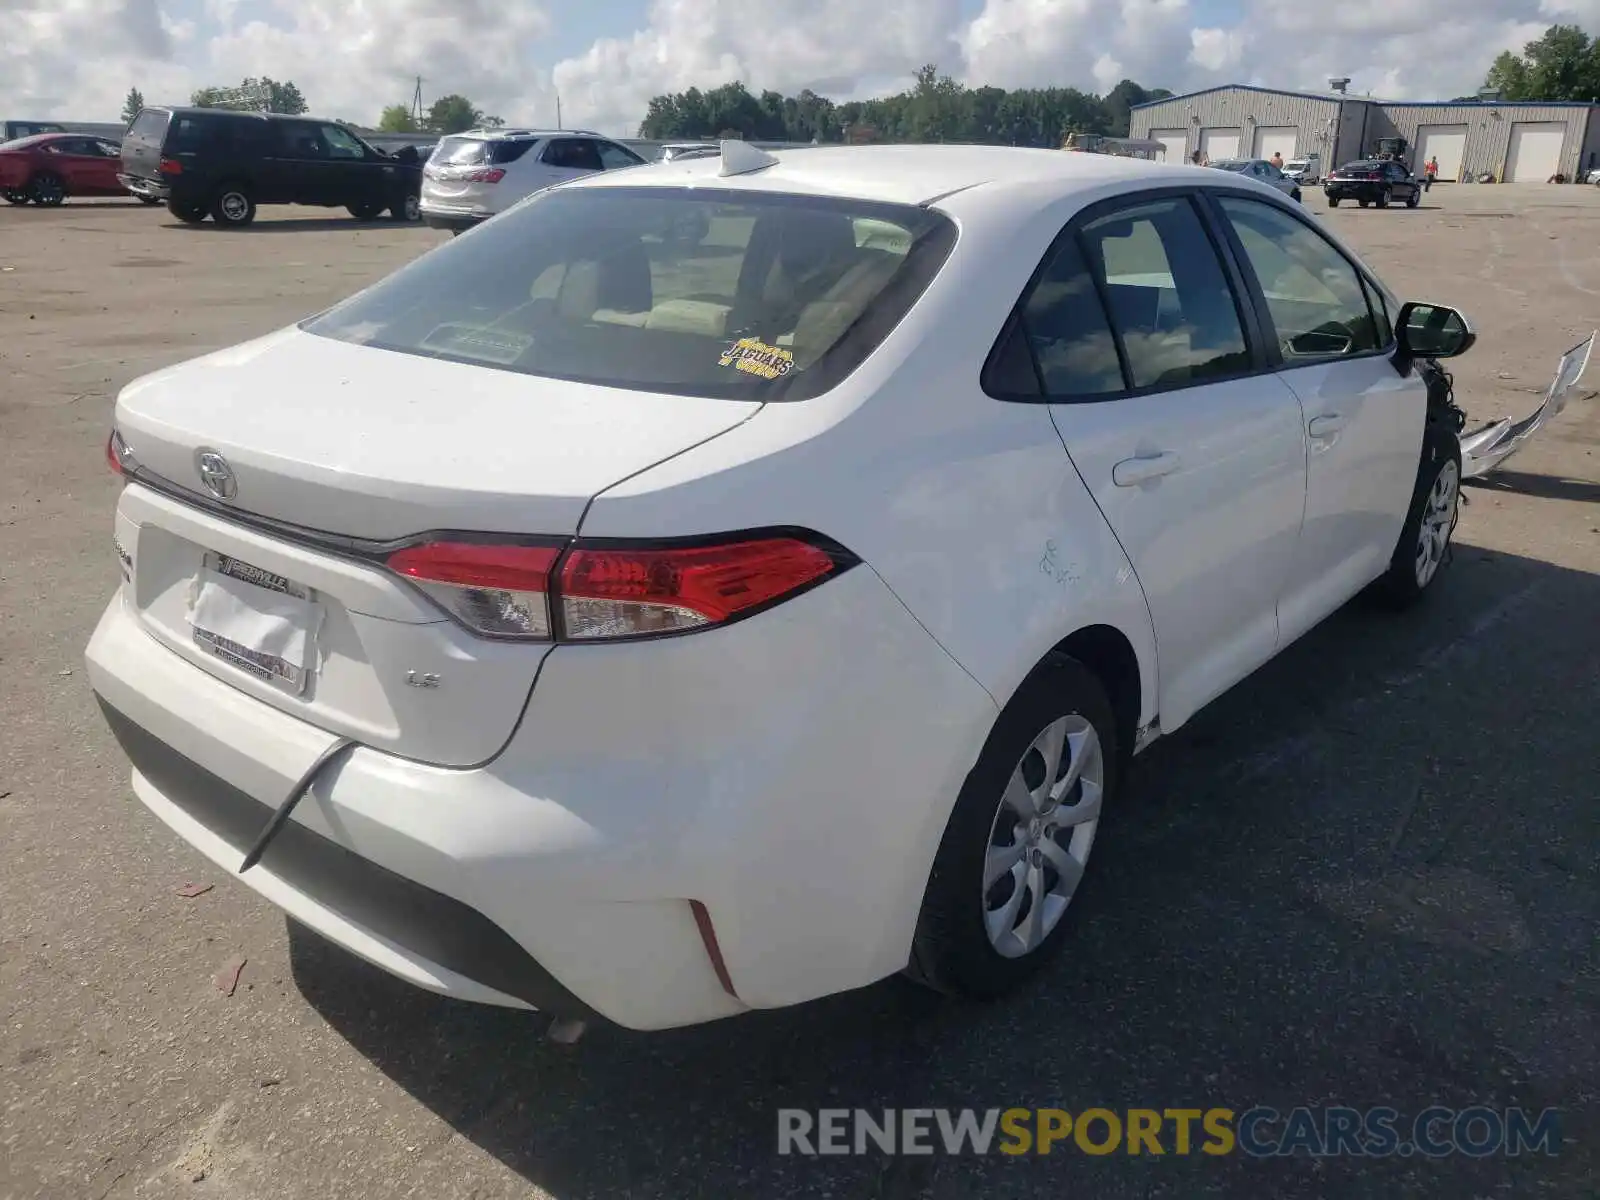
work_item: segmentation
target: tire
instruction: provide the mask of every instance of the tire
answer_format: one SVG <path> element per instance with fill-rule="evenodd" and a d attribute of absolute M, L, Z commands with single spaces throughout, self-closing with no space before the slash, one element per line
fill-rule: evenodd
<path fill-rule="evenodd" d="M 1329 196 L 1327 201 L 1330 208 L 1337 208 L 1340 203 L 1339 197 Z"/>
<path fill-rule="evenodd" d="M 421 220 L 420 205 L 420 197 L 414 193 L 389 208 L 389 214 L 392 220 L 403 222 L 415 222 Z"/>
<path fill-rule="evenodd" d="M 946 994 L 981 999 L 998 997 L 1022 984 L 1060 951 L 1071 923 L 1066 919 L 1096 833 L 1103 804 L 1116 798 L 1122 762 L 1112 707 L 1101 682 L 1077 660 L 1054 653 L 1037 666 L 1003 710 L 956 801 L 931 870 L 906 972 L 915 981 Z M 1040 752 L 1054 730 L 1064 735 L 1056 783 L 1045 785 L 1048 758 Z M 1078 778 L 1057 794 L 1069 765 L 1079 768 Z M 1071 882 L 1057 865 L 1070 863 Z M 1050 903 L 1038 904 L 1041 892 Z"/>
<path fill-rule="evenodd" d="M 163 202 L 157 197 L 139 195 L 135 197 L 141 204 L 148 206 L 154 206 Z"/>
<path fill-rule="evenodd" d="M 217 190 L 210 209 L 213 218 L 217 224 L 228 227 L 242 227 L 250 224 L 255 218 L 257 205 L 244 184 L 226 183 Z"/>
<path fill-rule="evenodd" d="M 1442 426 L 1430 424 L 1425 427 L 1422 454 L 1410 507 L 1387 573 L 1374 585 L 1377 596 L 1392 608 L 1401 609 L 1418 602 L 1437 579 L 1449 556 L 1448 552 L 1459 509 L 1461 457 L 1457 436 Z"/>
<path fill-rule="evenodd" d="M 1366 198 L 1358 198 L 1358 203 L 1361 208 L 1366 209 L 1372 202 Z"/>
<path fill-rule="evenodd" d="M 28 190 L 31 198 L 37 205 L 47 207 L 59 206 L 64 203 L 67 193 L 64 181 L 58 176 L 48 171 L 34 177 Z"/>
<path fill-rule="evenodd" d="M 1302 203 L 1303 201 L 1301 191 L 1297 188 L 1291 192 L 1291 199 L 1298 203 Z"/>
<path fill-rule="evenodd" d="M 200 224 L 207 218 L 208 211 L 205 205 L 169 200 L 166 205 L 169 212 L 181 221 L 190 224 Z"/>
<path fill-rule="evenodd" d="M 1421 191 L 1413 189 L 1406 201 L 1406 207 L 1414 209 L 1419 206 L 1421 197 Z"/>
<path fill-rule="evenodd" d="M 5 189 L 0 195 L 9 203 L 15 205 L 25 205 L 31 201 L 31 195 L 24 189 Z"/>
<path fill-rule="evenodd" d="M 383 206 L 374 204 L 370 203 L 346 205 L 346 207 L 351 216 L 360 221 L 371 221 L 376 219 L 384 210 Z"/>
<path fill-rule="evenodd" d="M 1375 202 L 1378 208 L 1387 208 L 1391 200 L 1391 189 L 1385 188 L 1378 195 Z"/>

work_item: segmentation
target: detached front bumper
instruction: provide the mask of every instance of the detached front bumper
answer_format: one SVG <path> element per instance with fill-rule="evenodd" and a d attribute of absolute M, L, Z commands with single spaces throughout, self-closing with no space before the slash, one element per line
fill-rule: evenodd
<path fill-rule="evenodd" d="M 123 174 L 117 174 L 118 182 L 128 191 L 134 195 L 164 202 L 171 198 L 171 189 L 165 184 L 142 177 Z"/>

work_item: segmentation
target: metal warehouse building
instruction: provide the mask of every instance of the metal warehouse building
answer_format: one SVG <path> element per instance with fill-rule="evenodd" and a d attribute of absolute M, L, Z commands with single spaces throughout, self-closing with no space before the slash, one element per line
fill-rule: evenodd
<path fill-rule="evenodd" d="M 1380 138 L 1399 136 L 1408 140 L 1407 158 L 1415 170 L 1436 155 L 1440 181 L 1474 180 L 1486 174 L 1502 182 L 1543 182 L 1559 172 L 1569 178 L 1600 164 L 1600 119 L 1593 104 L 1494 101 L 1392 102 L 1343 94 L 1281 91 L 1231 84 L 1136 106 L 1132 111 L 1130 136 L 1159 140 L 1167 145 L 1167 161 L 1186 161 L 1197 150 L 1212 160 L 1234 157 L 1270 158 L 1277 151 L 1285 160 L 1319 153 L 1324 173 L 1339 164 L 1373 153 Z"/>

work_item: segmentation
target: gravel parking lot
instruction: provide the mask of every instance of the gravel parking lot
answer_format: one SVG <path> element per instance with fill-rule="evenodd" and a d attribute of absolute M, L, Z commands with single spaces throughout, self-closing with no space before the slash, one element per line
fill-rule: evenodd
<path fill-rule="evenodd" d="M 116 201 L 0 211 L 0 698 L 0 1197 L 223 1197 L 236 1200 L 355 1197 L 1036 1196 L 1600 1196 L 1600 975 L 1597 964 L 1600 737 L 1600 399 L 1580 399 L 1490 486 L 1470 487 L 1447 580 L 1427 606 L 1398 618 L 1355 603 L 1138 761 L 1126 804 L 1106 820 L 1067 954 L 1026 994 L 987 1008 L 944 1004 L 897 980 L 802 1008 L 649 1037 L 599 1028 L 573 1049 L 547 1043 L 536 1018 L 449 1003 L 407 988 L 303 933 L 192 852 L 138 805 L 84 680 L 80 654 L 118 574 L 110 543 L 115 488 L 102 452 L 115 393 L 136 375 L 306 316 L 445 239 L 428 229 L 269 209 L 248 231 L 182 227 L 163 211 Z M 794 1159 L 775 1155 L 779 1107 L 1251 1108 L 1255 1104 L 1560 1108 L 1564 1141 L 1557 1156 L 1353 1159 L 1086 1155 L 1066 1144 L 1047 1157 Z M 1399 293 L 1464 307 L 1481 336 L 1456 373 L 1457 397 L 1475 419 L 1531 412 L 1563 352 L 1600 324 L 1600 188 L 1437 186 L 1417 211 L 1309 208 L 1361 248 Z M 245 960 L 231 996 L 214 978 Z"/>

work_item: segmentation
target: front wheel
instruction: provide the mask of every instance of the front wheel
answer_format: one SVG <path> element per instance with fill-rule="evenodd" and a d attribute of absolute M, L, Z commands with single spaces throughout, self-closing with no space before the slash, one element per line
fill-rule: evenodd
<path fill-rule="evenodd" d="M 1376 202 L 1377 207 L 1382 208 L 1386 208 L 1390 205 L 1391 193 L 1389 189 L 1385 188 L 1377 197 Z"/>
<path fill-rule="evenodd" d="M 148 206 L 153 206 L 162 203 L 161 198 L 143 195 L 137 195 L 135 198 L 142 204 Z"/>
<path fill-rule="evenodd" d="M 1421 194 L 1419 190 L 1413 189 L 1411 193 L 1407 196 L 1406 205 L 1409 208 L 1416 208 L 1420 205 Z"/>
<path fill-rule="evenodd" d="M 1291 192 L 1291 199 L 1298 203 L 1302 202 L 1302 192 L 1297 188 Z"/>
<path fill-rule="evenodd" d="M 1370 206 L 1371 201 L 1366 198 L 1359 198 L 1358 201 L 1359 206 L 1364 209 Z"/>
<path fill-rule="evenodd" d="M 420 197 L 412 193 L 391 207 L 389 211 L 391 218 L 396 221 L 415 222 L 421 220 L 420 205 Z"/>
<path fill-rule="evenodd" d="M 1398 609 L 1417 602 L 1433 584 L 1447 558 L 1459 510 L 1461 463 L 1459 443 L 1455 435 L 1442 427 L 1430 425 L 1425 428 L 1422 455 L 1411 504 L 1387 573 L 1379 580 L 1376 589 L 1380 597 Z"/>
<path fill-rule="evenodd" d="M 1001 714 L 956 801 L 932 867 L 906 973 L 916 981 L 942 992 L 975 998 L 994 998 L 1020 985 L 1058 952 L 1068 932 L 1064 916 L 1083 876 L 1106 799 L 1115 798 L 1120 762 L 1115 719 L 1104 686 L 1084 665 L 1062 654 L 1052 654 L 1036 667 Z"/>
<path fill-rule="evenodd" d="M 370 202 L 346 205 L 351 216 L 362 221 L 371 221 L 376 219 L 384 210 L 382 205 L 377 205 Z"/>
<path fill-rule="evenodd" d="M 67 194 L 64 182 L 58 175 L 46 172 L 35 177 L 30 188 L 31 199 L 38 205 L 51 207 L 63 204 Z"/>

